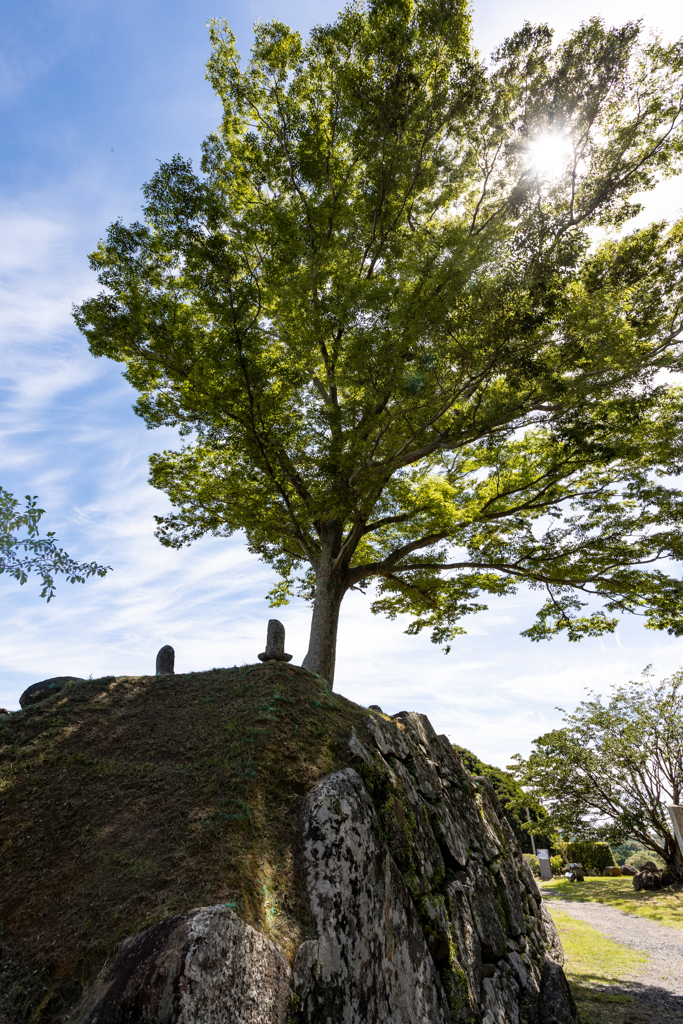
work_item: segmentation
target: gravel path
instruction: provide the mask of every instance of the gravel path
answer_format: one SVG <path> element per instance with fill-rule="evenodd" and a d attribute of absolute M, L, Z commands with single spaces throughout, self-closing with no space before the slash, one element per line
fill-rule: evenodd
<path fill-rule="evenodd" d="M 597 930 L 623 945 L 647 953 L 651 959 L 638 974 L 625 978 L 620 985 L 613 988 L 617 991 L 623 991 L 636 997 L 655 1020 L 665 1024 L 683 1022 L 683 930 L 667 926 L 599 903 L 547 900 L 549 909 L 565 913 L 592 926 Z"/>

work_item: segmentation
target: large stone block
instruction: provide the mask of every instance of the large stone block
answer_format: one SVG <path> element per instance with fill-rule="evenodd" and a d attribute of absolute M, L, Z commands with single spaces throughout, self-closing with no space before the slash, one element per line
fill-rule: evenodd
<path fill-rule="evenodd" d="M 451 1018 L 436 967 L 426 942 L 415 905 L 394 860 L 379 835 L 379 825 L 373 804 L 358 774 L 351 768 L 324 778 L 305 798 L 302 817 L 303 858 L 308 892 L 317 938 L 301 945 L 295 964 L 295 988 L 300 1001 L 297 1020 L 319 1024 L 446 1024 Z"/>
<path fill-rule="evenodd" d="M 295 991 L 300 1000 L 296 1020 L 302 1024 L 405 1024 L 419 1022 L 465 1024 L 576 1024 L 577 1013 L 562 971 L 563 953 L 557 932 L 489 781 L 470 777 L 444 737 L 437 737 L 425 716 L 402 713 L 391 722 L 374 716 L 361 742 L 352 734 L 347 755 L 357 769 L 328 775 L 304 800 L 303 822 L 304 870 L 317 937 L 301 945 L 295 964 Z"/>
<path fill-rule="evenodd" d="M 130 1024 L 137 1021 L 147 1024 L 286 1024 L 291 990 L 291 971 L 281 948 L 245 923 L 227 907 L 219 905 L 191 910 L 168 919 L 125 941 L 96 983 L 85 996 L 73 1019 L 73 1024 Z"/>
<path fill-rule="evenodd" d="M 37 703 L 50 696 L 64 685 L 70 682 L 79 682 L 84 681 L 79 677 L 69 675 L 48 678 L 31 685 L 20 695 L 19 702 L 22 709 Z"/>

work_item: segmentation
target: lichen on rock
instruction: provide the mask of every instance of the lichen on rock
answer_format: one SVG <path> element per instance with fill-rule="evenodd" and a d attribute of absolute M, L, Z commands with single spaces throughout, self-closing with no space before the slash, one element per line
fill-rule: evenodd
<path fill-rule="evenodd" d="M 230 908 L 215 906 L 192 910 L 169 918 L 126 941 L 71 1018 L 70 1024 L 124 1024 L 131 1021 L 144 1021 L 151 1024 L 285 1024 L 291 995 L 291 970 L 279 946 L 242 921 Z"/>
<path fill-rule="evenodd" d="M 425 716 L 403 712 L 392 720 L 374 714 L 367 719 L 367 736 L 351 735 L 347 752 L 352 768 L 325 777 L 305 798 L 302 813 L 303 862 L 317 938 L 304 942 L 295 961 L 294 984 L 299 1001 L 296 1019 L 303 1024 L 381 1024 L 408 1024 L 419 1021 L 470 1024 L 573 1024 L 579 1018 L 563 973 L 561 943 L 489 782 L 470 777 L 446 738 L 437 736 Z"/>

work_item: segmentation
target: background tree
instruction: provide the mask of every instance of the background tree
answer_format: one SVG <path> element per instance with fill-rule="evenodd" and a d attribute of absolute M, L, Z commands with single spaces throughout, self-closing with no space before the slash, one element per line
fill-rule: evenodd
<path fill-rule="evenodd" d="M 0 486 L 0 574 L 6 573 L 18 580 L 21 585 L 25 584 L 30 573 L 34 572 L 40 577 L 42 585 L 41 597 L 46 597 L 48 604 L 56 592 L 54 576 L 62 573 L 70 583 L 84 583 L 87 578 L 95 575 L 103 577 L 111 567 L 103 567 L 94 562 L 78 563 L 59 547 L 54 532 L 48 532 L 43 538 L 39 536 L 39 522 L 45 511 L 36 506 L 37 497 L 26 496 L 26 506 L 22 511 L 16 498 Z"/>
<path fill-rule="evenodd" d="M 682 492 L 669 485 L 681 469 L 681 392 L 667 385 L 666 371 L 680 369 L 682 224 L 657 223 L 622 236 L 618 229 L 641 209 L 633 198 L 681 166 L 683 50 L 641 40 L 637 23 L 610 29 L 594 18 L 554 49 L 549 28 L 526 25 L 497 49 L 488 72 L 472 49 L 466 0 L 373 0 L 351 3 L 331 26 L 314 28 L 307 42 L 278 21 L 256 26 L 251 59 L 243 70 L 228 25 L 214 22 L 208 76 L 225 108 L 221 127 L 205 141 L 201 176 L 180 156 L 161 166 L 145 189 L 144 223 L 114 224 L 90 261 L 105 289 L 74 312 L 94 354 L 122 361 L 147 425 L 176 425 L 188 444 L 151 457 L 151 480 L 178 509 L 157 521 L 161 543 L 179 547 L 209 532 L 224 537 L 242 529 L 250 547 L 282 577 L 271 595 L 276 606 L 297 590 L 313 601 L 310 643 L 304 666 L 333 680 L 339 607 L 348 589 L 377 586 L 374 612 L 412 615 L 409 634 L 425 628 L 447 649 L 464 616 L 486 607 L 480 595 L 512 594 L 521 583 L 544 592 L 545 602 L 527 635 L 536 640 L 566 629 L 570 640 L 615 629 L 615 611 L 646 615 L 649 626 L 682 633 L 683 583 L 657 566 L 681 559 Z"/>
<path fill-rule="evenodd" d="M 599 838 L 613 845 L 634 838 L 661 857 L 674 875 L 683 879 L 683 857 L 676 842 L 666 808 L 668 804 L 680 805 L 683 785 L 683 670 L 656 684 L 646 672 L 643 680 L 618 687 L 604 704 L 600 696 L 581 703 L 573 715 L 565 713 L 565 727 L 549 732 L 534 741 L 532 753 L 526 760 L 516 754 L 514 771 L 518 781 L 535 799 L 542 800 L 549 812 L 548 823 L 566 840 Z"/>

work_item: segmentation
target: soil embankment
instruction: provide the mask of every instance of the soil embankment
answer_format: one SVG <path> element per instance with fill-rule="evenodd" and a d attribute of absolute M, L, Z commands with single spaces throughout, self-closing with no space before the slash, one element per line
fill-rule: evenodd
<path fill-rule="evenodd" d="M 187 908 L 225 903 L 289 952 L 302 940 L 300 922 L 306 918 L 306 901 L 297 882 L 291 853 L 297 842 L 297 815 L 302 798 L 324 774 L 345 766 L 336 756 L 352 730 L 369 712 L 330 692 L 326 682 L 297 667 L 260 665 L 172 676 L 103 678 L 69 685 L 44 701 L 0 721 L 0 1018 L 27 1019 L 44 1003 L 39 1020 L 49 1022 L 90 981 L 122 939 Z"/>

